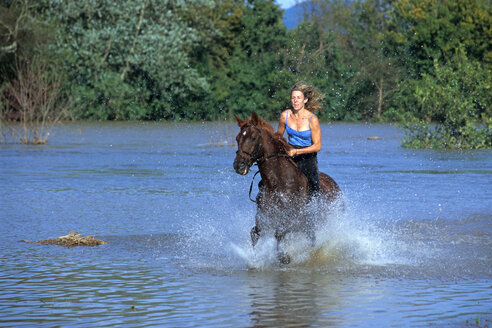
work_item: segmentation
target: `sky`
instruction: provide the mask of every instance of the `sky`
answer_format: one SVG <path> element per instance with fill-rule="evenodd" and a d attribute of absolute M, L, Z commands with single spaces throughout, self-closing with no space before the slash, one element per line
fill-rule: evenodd
<path fill-rule="evenodd" d="M 282 9 L 286 9 L 291 7 L 292 6 L 296 4 L 296 0 L 276 0 L 276 3 L 279 4 Z"/>

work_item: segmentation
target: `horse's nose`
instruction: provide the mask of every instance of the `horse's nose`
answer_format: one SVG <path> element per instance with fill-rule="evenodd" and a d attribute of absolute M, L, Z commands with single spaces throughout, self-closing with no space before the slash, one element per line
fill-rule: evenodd
<path fill-rule="evenodd" d="M 243 161 L 237 160 L 237 158 L 234 162 L 234 165 L 233 165 L 236 172 L 237 173 L 242 175 L 246 175 L 248 172 L 249 168 L 247 164 Z"/>

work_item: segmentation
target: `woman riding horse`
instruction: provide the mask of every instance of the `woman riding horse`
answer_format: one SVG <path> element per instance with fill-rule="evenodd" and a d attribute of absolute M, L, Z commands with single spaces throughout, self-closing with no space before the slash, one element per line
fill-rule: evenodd
<path fill-rule="evenodd" d="M 257 198 L 257 208 L 256 223 L 251 232 L 252 244 L 256 244 L 261 235 L 271 232 L 277 240 L 277 247 L 287 233 L 296 231 L 305 232 L 314 239 L 314 227 L 305 210 L 310 198 L 308 178 L 302 172 L 290 155 L 294 150 L 279 133 L 274 133 L 273 128 L 269 123 L 260 118 L 254 112 L 249 120 L 242 120 L 236 116 L 237 122 L 242 131 L 237 135 L 238 149 L 234 163 L 234 167 L 237 173 L 244 175 L 248 173 L 250 168 L 254 163 L 258 164 L 263 183 Z M 319 173 L 320 198 L 331 202 L 340 194 L 340 190 L 334 180 L 325 174 Z M 279 259 L 286 264 L 290 261 L 289 257 L 279 253 Z"/>

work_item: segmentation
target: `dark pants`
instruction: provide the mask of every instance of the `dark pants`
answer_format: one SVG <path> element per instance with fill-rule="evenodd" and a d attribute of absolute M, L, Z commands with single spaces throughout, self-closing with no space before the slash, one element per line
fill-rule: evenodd
<path fill-rule="evenodd" d="M 319 194 L 320 190 L 320 185 L 317 156 L 317 153 L 307 153 L 309 154 L 304 154 L 293 157 L 294 162 L 298 165 L 300 169 L 306 176 L 308 180 L 309 186 L 309 193 L 311 196 Z M 298 146 L 294 148 L 299 148 Z"/>

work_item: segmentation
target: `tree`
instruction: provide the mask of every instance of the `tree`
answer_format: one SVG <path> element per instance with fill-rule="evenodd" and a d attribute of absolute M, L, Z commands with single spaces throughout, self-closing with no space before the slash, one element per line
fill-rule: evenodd
<path fill-rule="evenodd" d="M 283 68 L 282 55 L 287 43 L 285 26 L 281 23 L 282 13 L 273 0 L 249 0 L 244 9 L 241 21 L 242 28 L 240 33 L 237 37 L 238 46 L 234 48 L 232 55 L 227 64 L 228 76 L 234 85 L 228 93 L 225 103 L 230 114 L 235 113 L 243 116 L 250 115 L 252 109 L 267 119 L 277 119 L 280 112 L 284 106 L 285 100 L 288 96 L 289 81 L 290 73 Z"/>
<path fill-rule="evenodd" d="M 205 91 L 208 87 L 207 82 L 191 64 L 190 55 L 194 47 L 200 43 L 200 33 L 186 20 L 187 12 L 203 6 L 212 6 L 212 2 L 205 0 L 192 1 L 156 0 L 128 0 L 115 2 L 107 0 L 84 0 L 74 1 L 52 0 L 41 0 L 37 11 L 50 22 L 59 26 L 56 42 L 53 46 L 57 54 L 64 59 L 63 63 L 70 75 L 74 99 L 79 109 L 77 113 L 79 118 L 112 119 L 131 119 L 154 118 L 175 119 L 186 115 L 186 104 L 189 98 Z"/>
<path fill-rule="evenodd" d="M 420 74 L 430 72 L 433 68 L 434 58 L 443 63 L 450 59 L 458 45 L 462 45 L 470 58 L 492 64 L 492 50 L 489 43 L 492 38 L 492 31 L 490 27 L 492 22 L 492 8 L 485 1 L 477 0 L 443 0 L 439 1 L 429 0 L 401 0 L 393 3 L 391 22 L 387 36 L 388 43 L 401 60 L 403 65 L 408 68 L 410 76 L 419 78 Z"/>
<path fill-rule="evenodd" d="M 0 108 L 0 134 L 2 137 L 2 143 L 7 141 L 9 135 L 16 142 L 20 142 L 26 144 L 45 144 L 47 141 L 54 127 L 64 119 L 68 117 L 69 100 L 63 95 L 62 80 L 62 75 L 47 64 L 42 62 L 38 57 L 31 60 L 25 60 L 19 63 L 16 69 L 17 75 L 16 79 L 12 81 L 2 94 L 0 98 L 2 105 Z M 19 121 L 20 122 L 8 122 L 9 117 Z"/>
<path fill-rule="evenodd" d="M 483 100 L 490 98 L 490 78 L 486 78 L 490 71 L 492 54 L 490 49 L 492 13 L 490 5 L 480 0 L 441 1 L 421 0 L 401 0 L 393 4 L 389 29 L 386 35 L 387 46 L 394 52 L 405 72 L 404 80 L 394 98 L 399 101 L 394 103 L 401 118 L 417 124 L 407 124 L 407 138 L 404 144 L 409 147 L 480 148 L 490 146 L 490 101 Z M 434 127 L 431 122 L 438 123 Z"/>
<path fill-rule="evenodd" d="M 381 119 L 386 100 L 393 92 L 395 88 L 399 70 L 396 61 L 390 54 L 385 45 L 384 38 L 388 29 L 389 19 L 389 12 L 391 8 L 391 1 L 383 0 L 369 0 L 367 1 L 356 1 L 351 4 L 353 21 L 347 28 L 354 40 L 355 48 L 355 54 L 359 61 L 359 73 L 357 77 L 361 85 L 366 85 L 368 88 L 363 100 L 368 111 L 366 115 L 370 117 L 374 116 L 378 119 Z"/>
<path fill-rule="evenodd" d="M 2 0 L 0 3 L 0 85 L 8 82 L 16 77 L 16 69 L 19 62 L 34 55 L 39 55 L 44 46 L 50 41 L 53 34 L 49 26 L 38 20 L 33 16 L 32 9 L 34 5 L 32 1 L 24 0 Z"/>
<path fill-rule="evenodd" d="M 416 97 L 426 121 L 408 127 L 405 145 L 409 147 L 428 148 L 456 148 L 460 149 L 475 148 L 492 148 L 492 99 L 490 95 L 492 88 L 492 71 L 485 65 L 475 60 L 471 60 L 467 57 L 463 46 L 458 48 L 454 56 L 444 65 L 440 64 L 438 60 L 434 60 L 434 74 L 425 73 L 415 88 Z M 431 125 L 430 122 L 434 122 L 438 125 Z"/>
<path fill-rule="evenodd" d="M 200 75 L 206 78 L 209 88 L 205 96 L 190 103 L 190 112 L 193 113 L 194 119 L 205 119 L 214 120 L 231 116 L 231 109 L 229 108 L 228 101 L 232 90 L 231 86 L 235 84 L 235 78 L 230 72 L 229 62 L 231 59 L 235 50 L 239 45 L 240 35 L 244 32 L 243 19 L 244 11 L 246 7 L 245 1 L 241 0 L 214 0 L 214 7 L 202 7 L 198 13 L 193 13 L 196 18 L 200 18 L 200 24 L 209 24 L 208 28 L 197 28 L 203 35 L 202 42 L 195 48 L 192 54 L 192 59 Z"/>
<path fill-rule="evenodd" d="M 334 1 L 320 0 L 314 0 L 309 2 L 306 8 L 309 12 L 303 25 L 310 26 L 308 38 L 313 36 L 318 39 L 317 49 L 309 50 L 309 43 L 304 43 L 300 53 L 310 53 L 309 57 L 318 56 L 318 64 L 313 65 L 313 61 L 308 58 L 303 63 L 307 71 L 314 71 L 316 76 L 325 71 L 325 80 L 330 80 L 331 86 L 326 85 L 326 89 L 336 91 L 336 95 L 343 100 L 338 102 L 336 97 L 327 97 L 327 102 L 333 102 L 340 113 L 346 113 L 338 118 L 347 119 L 381 119 L 388 102 L 395 89 L 399 70 L 394 60 L 385 46 L 385 34 L 388 28 L 389 13 L 391 9 L 391 1 L 383 0 Z M 298 30 L 306 28 L 301 24 Z M 324 57 L 324 63 L 320 60 Z"/>

